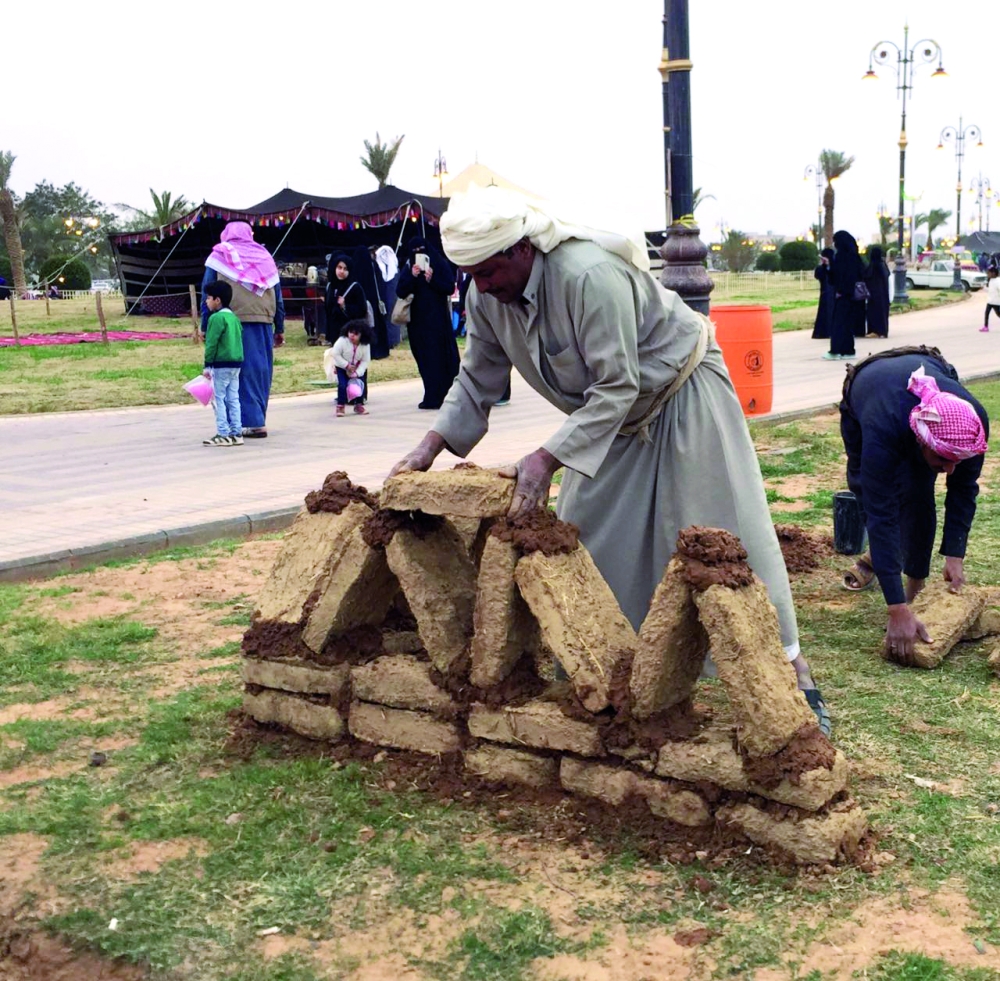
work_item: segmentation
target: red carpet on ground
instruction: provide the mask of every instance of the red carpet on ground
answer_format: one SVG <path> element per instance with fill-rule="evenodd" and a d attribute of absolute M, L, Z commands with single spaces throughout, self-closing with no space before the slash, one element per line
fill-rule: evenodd
<path fill-rule="evenodd" d="M 21 336 L 20 346 L 57 345 L 101 341 L 103 336 L 99 332 L 32 334 Z M 108 341 L 149 341 L 173 339 L 183 339 L 184 335 L 152 331 L 107 331 Z M 0 337 L 0 347 L 10 347 L 16 345 L 14 337 Z"/>

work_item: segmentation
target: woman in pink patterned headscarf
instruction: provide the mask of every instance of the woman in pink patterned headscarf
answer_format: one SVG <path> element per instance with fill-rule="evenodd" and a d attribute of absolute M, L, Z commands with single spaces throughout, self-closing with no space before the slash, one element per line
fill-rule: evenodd
<path fill-rule="evenodd" d="M 218 279 L 229 283 L 233 293 L 231 308 L 243 325 L 244 360 L 240 375 L 240 404 L 245 438 L 263 438 L 267 436 L 266 415 L 273 372 L 273 348 L 283 344 L 284 310 L 280 288 L 280 276 L 273 258 L 264 246 L 254 241 L 252 228 L 247 222 L 235 221 L 227 224 L 207 260 L 202 287 Z M 203 302 L 202 311 L 202 333 L 206 330 L 208 311 Z"/>
<path fill-rule="evenodd" d="M 987 448 L 989 418 L 985 410 L 957 380 L 957 371 L 934 349 L 902 349 L 875 355 L 857 366 L 847 381 L 841 406 L 841 430 L 847 455 L 847 482 L 862 506 L 871 551 L 844 580 L 849 589 L 863 589 L 877 578 L 887 604 L 889 617 L 885 641 L 886 657 L 903 664 L 912 664 L 916 641 L 930 641 L 926 627 L 915 617 L 909 606 L 929 576 L 937 523 L 935 484 L 939 474 L 946 475 L 947 488 L 940 552 L 944 557 L 943 576 L 952 592 L 959 592 L 965 584 L 964 558 L 975 513 L 979 477 Z"/>

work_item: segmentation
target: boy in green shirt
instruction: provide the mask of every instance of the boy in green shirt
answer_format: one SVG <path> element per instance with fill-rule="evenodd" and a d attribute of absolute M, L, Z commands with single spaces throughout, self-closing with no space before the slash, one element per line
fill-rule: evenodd
<path fill-rule="evenodd" d="M 243 445 L 241 412 L 239 398 L 239 377 L 243 359 L 242 324 L 229 307 L 232 297 L 232 288 L 227 282 L 218 281 L 206 285 L 204 289 L 205 303 L 210 313 L 206 331 L 204 365 L 204 375 L 212 379 L 217 433 L 212 438 L 202 441 L 205 446 L 230 446 Z"/>

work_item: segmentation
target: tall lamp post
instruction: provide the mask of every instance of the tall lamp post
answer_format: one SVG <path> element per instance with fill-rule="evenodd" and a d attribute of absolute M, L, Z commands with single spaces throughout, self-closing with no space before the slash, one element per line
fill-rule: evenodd
<path fill-rule="evenodd" d="M 904 233 L 905 215 L 904 211 L 906 132 L 906 109 L 907 93 L 912 91 L 913 73 L 918 63 L 929 64 L 937 60 L 937 67 L 931 77 L 941 77 L 946 75 L 942 65 L 942 52 L 939 44 L 930 38 L 916 42 L 911 48 L 908 38 L 909 31 L 908 24 L 904 26 L 904 42 L 902 48 L 890 41 L 880 41 L 871 49 L 868 70 L 864 75 L 864 79 L 878 79 L 872 65 L 888 66 L 897 74 L 897 91 L 902 99 L 901 126 L 898 144 L 900 153 L 898 205 L 898 248 L 895 263 L 895 275 L 894 294 L 895 302 L 908 303 L 909 299 L 906 289 L 906 264 L 904 254 Z M 891 53 L 895 51 L 895 65 Z"/>
<path fill-rule="evenodd" d="M 662 82 L 667 216 L 667 235 L 660 252 L 664 262 L 661 281 L 666 288 L 677 292 L 688 306 L 705 315 L 709 313 L 709 295 L 715 286 L 705 267 L 707 249 L 700 239 L 700 233 L 693 215 L 693 186 L 690 75 L 693 65 L 690 59 L 688 0 L 664 0 L 662 57 L 659 67 Z"/>
<path fill-rule="evenodd" d="M 443 183 L 445 178 L 448 177 L 447 165 L 439 147 L 439 151 L 436 159 L 434 162 L 434 172 L 433 177 L 439 181 L 439 197 L 443 197 Z"/>
<path fill-rule="evenodd" d="M 992 196 L 992 188 L 988 177 L 984 178 L 980 172 L 977 177 L 971 179 L 969 185 L 969 191 L 976 196 L 978 211 L 978 231 L 983 232 L 983 221 L 984 199 L 986 200 L 987 232 L 989 231 L 989 200 Z"/>
<path fill-rule="evenodd" d="M 942 129 L 939 139 L 938 149 L 943 149 L 945 142 L 955 142 L 955 156 L 957 164 L 956 205 L 956 238 L 961 237 L 961 193 L 963 189 L 962 184 L 962 163 L 965 152 L 965 142 L 967 138 L 976 140 L 976 147 L 983 147 L 981 128 L 977 125 L 973 124 L 963 127 L 963 121 L 961 116 L 958 127 L 948 126 Z"/>
<path fill-rule="evenodd" d="M 824 186 L 824 174 L 822 168 L 819 164 L 809 164 L 804 171 L 804 180 L 808 181 L 811 175 L 815 178 L 815 183 L 817 194 L 817 223 L 816 221 L 817 234 L 815 240 L 818 249 L 819 246 L 819 233 L 822 228 L 823 222 L 823 206 L 822 202 Z"/>

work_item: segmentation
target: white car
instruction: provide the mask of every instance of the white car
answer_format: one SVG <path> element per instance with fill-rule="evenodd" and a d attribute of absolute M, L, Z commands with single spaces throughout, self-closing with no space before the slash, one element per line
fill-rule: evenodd
<path fill-rule="evenodd" d="M 928 263 L 915 266 L 907 269 L 906 284 L 907 291 L 917 287 L 927 287 L 941 289 L 950 289 L 954 281 L 954 261 L 947 259 L 935 259 Z M 982 272 L 962 267 L 960 273 L 963 287 L 966 292 L 985 288 L 987 284 L 987 276 Z"/>

